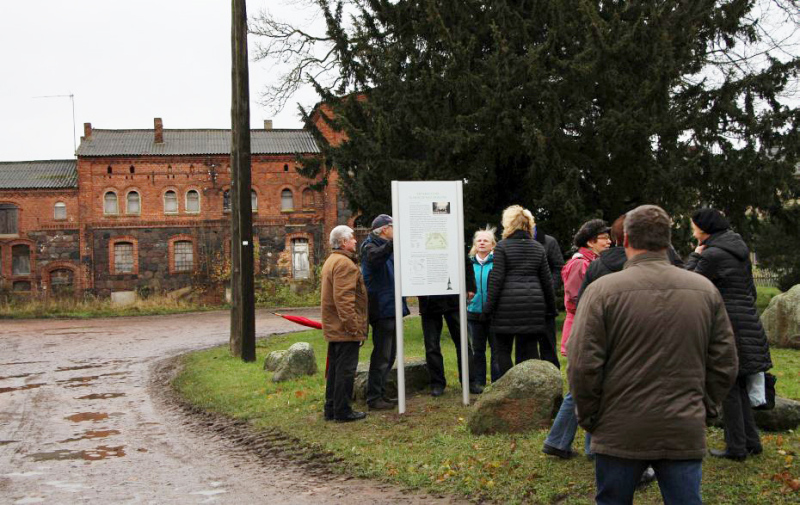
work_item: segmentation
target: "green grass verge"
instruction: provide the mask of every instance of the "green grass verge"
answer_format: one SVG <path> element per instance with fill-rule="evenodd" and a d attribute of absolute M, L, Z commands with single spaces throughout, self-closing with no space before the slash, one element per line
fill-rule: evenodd
<path fill-rule="evenodd" d="M 333 470 L 435 492 L 503 503 L 549 503 L 592 504 L 594 489 L 593 465 L 583 457 L 564 462 L 544 455 L 539 451 L 548 432 L 539 430 L 522 435 L 473 436 L 464 427 L 470 409 L 461 405 L 454 349 L 445 331 L 442 343 L 449 386 L 444 397 L 434 399 L 425 394 L 410 397 L 404 417 L 394 413 L 370 413 L 365 421 L 343 424 L 323 421 L 324 381 L 322 374 L 280 384 L 271 382 L 269 373 L 262 371 L 263 360 L 268 352 L 285 348 L 297 341 L 309 342 L 314 348 L 320 369 L 324 370 L 326 347 L 320 331 L 308 331 L 259 341 L 257 362 L 246 364 L 230 357 L 226 347 L 185 355 L 183 370 L 173 383 L 180 394 L 190 402 L 204 409 L 247 420 L 256 428 L 275 428 L 297 439 L 308 448 L 329 452 L 342 459 Z M 800 451 L 800 437 L 793 432 L 779 435 L 763 434 L 765 453 L 742 464 L 708 458 L 704 463 L 703 494 L 708 504 L 759 504 L 798 503 L 800 496 L 787 484 L 800 475 L 792 456 Z M 800 399 L 800 351 L 779 350 L 773 352 L 779 395 Z M 425 356 L 418 318 L 406 318 L 406 357 Z M 662 503 L 656 485 L 637 493 L 636 503 Z M 710 446 L 723 447 L 722 429 L 710 428 L 708 434 Z M 360 351 L 361 361 L 368 361 L 372 345 L 368 342 Z M 579 431 L 574 448 L 581 451 L 583 433 Z"/>
<path fill-rule="evenodd" d="M 126 306 L 114 306 L 109 299 L 89 299 L 85 300 L 63 299 L 55 299 L 47 301 L 35 300 L 18 300 L 4 303 L 0 303 L 0 319 L 62 318 L 70 318 L 81 319 L 105 317 L 161 315 L 209 310 L 220 308 L 170 298 L 165 296 L 152 296 L 143 300 L 138 300 L 133 304 Z"/>

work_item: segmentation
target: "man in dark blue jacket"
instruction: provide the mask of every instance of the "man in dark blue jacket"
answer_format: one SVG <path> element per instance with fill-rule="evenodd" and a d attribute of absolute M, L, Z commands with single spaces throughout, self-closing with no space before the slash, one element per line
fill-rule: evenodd
<path fill-rule="evenodd" d="M 373 220 L 371 233 L 361 246 L 362 274 L 367 288 L 369 305 L 368 312 L 369 321 L 372 328 L 373 349 L 370 360 L 367 388 L 367 403 L 370 410 L 386 410 L 394 408 L 394 403 L 386 398 L 386 382 L 396 357 L 396 331 L 394 279 L 393 232 L 392 217 L 382 213 Z M 410 314 L 403 299 L 403 316 Z"/>

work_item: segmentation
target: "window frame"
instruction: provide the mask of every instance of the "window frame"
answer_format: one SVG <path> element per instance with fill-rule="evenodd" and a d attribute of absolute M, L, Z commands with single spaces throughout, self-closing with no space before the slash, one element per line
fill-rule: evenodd
<path fill-rule="evenodd" d="M 119 236 L 111 239 L 108 244 L 108 255 L 109 253 L 108 266 L 110 275 L 139 275 L 139 269 L 138 240 L 132 236 Z M 132 263 L 133 267 L 131 272 L 118 272 L 116 261 L 116 245 L 120 243 L 131 243 L 133 247 L 132 250 Z"/>
<path fill-rule="evenodd" d="M 106 190 L 103 194 L 103 214 L 106 216 L 119 216 L 119 198 L 117 192 L 114 190 Z M 109 212 L 107 208 L 107 197 L 113 194 L 114 200 L 115 212 Z"/>
<path fill-rule="evenodd" d="M 58 221 L 62 221 L 67 220 L 67 207 L 65 202 L 61 201 L 57 201 L 54 205 L 54 220 Z M 59 217 L 58 212 L 59 209 L 63 209 L 63 217 Z"/>
<path fill-rule="evenodd" d="M 201 195 L 199 190 L 191 188 L 193 189 L 188 189 L 185 193 L 185 212 L 189 214 L 199 214 L 202 208 L 201 201 Z M 197 210 L 190 210 L 189 205 L 189 194 L 193 192 L 197 195 Z"/>
<path fill-rule="evenodd" d="M 0 228 L 0 236 L 19 236 L 20 208 L 17 204 L 10 203 L 0 203 L 0 215 L 4 217 L 0 221 L 1 223 L 5 218 L 6 224 L 10 221 L 7 214 L 13 215 L 13 226 L 5 229 Z"/>
<path fill-rule="evenodd" d="M 282 188 L 280 195 L 280 208 L 281 212 L 292 212 L 295 210 L 294 193 L 291 188 Z M 288 191 L 289 196 L 291 200 L 291 207 L 287 208 L 284 201 L 285 200 L 285 196 Z"/>
<path fill-rule="evenodd" d="M 176 190 L 172 189 L 168 189 L 163 192 L 162 198 L 164 214 L 167 215 L 175 215 L 179 213 L 179 203 L 178 194 Z M 167 195 L 171 192 L 174 196 L 174 201 L 175 211 L 167 210 Z"/>
<path fill-rule="evenodd" d="M 126 192 L 125 211 L 125 215 L 141 215 L 142 211 L 142 199 L 141 194 L 137 189 L 132 189 Z M 133 213 L 130 209 L 130 199 L 132 195 L 136 195 L 137 200 L 138 210 Z"/>

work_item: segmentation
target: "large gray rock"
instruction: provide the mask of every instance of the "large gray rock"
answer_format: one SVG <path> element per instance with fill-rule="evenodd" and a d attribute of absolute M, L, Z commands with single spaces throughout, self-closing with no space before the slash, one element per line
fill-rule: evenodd
<path fill-rule="evenodd" d="M 290 380 L 305 375 L 314 375 L 317 371 L 316 358 L 312 346 L 304 342 L 297 342 L 290 347 L 278 364 L 277 368 L 272 378 L 273 382 L 281 382 Z"/>
<path fill-rule="evenodd" d="M 414 358 L 405 361 L 405 372 L 406 394 L 427 390 L 430 386 L 430 377 L 425 360 L 421 358 Z M 354 394 L 357 401 L 365 401 L 369 366 L 369 362 L 358 365 L 354 386 Z M 395 363 L 387 380 L 386 389 L 386 397 L 397 397 L 397 364 Z"/>
<path fill-rule="evenodd" d="M 280 362 L 283 359 L 287 352 L 286 350 L 279 350 L 270 352 L 265 359 L 263 368 L 265 371 L 269 371 L 273 372 L 277 370 Z"/>
<path fill-rule="evenodd" d="M 529 360 L 516 365 L 497 381 L 486 388 L 475 404 L 467 422 L 467 427 L 472 434 L 510 433 L 520 433 L 548 427 L 562 399 L 562 378 L 559 370 L 551 363 L 541 360 Z"/>
<path fill-rule="evenodd" d="M 796 285 L 786 292 L 774 297 L 761 316 L 761 320 L 768 337 L 771 346 L 789 348 L 800 349 L 800 285 Z"/>
<path fill-rule="evenodd" d="M 768 431 L 786 431 L 796 429 L 800 423 L 800 402 L 794 400 L 776 397 L 775 409 L 766 411 L 754 411 L 755 418 L 757 426 L 762 429 Z"/>

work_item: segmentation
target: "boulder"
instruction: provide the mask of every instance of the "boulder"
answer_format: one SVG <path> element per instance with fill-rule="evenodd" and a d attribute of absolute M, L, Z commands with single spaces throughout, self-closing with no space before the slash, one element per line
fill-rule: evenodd
<path fill-rule="evenodd" d="M 415 393 L 421 391 L 426 391 L 430 386 L 430 377 L 425 360 L 422 358 L 414 358 L 405 361 L 405 372 L 406 394 Z M 357 370 L 354 385 L 354 394 L 357 401 L 366 401 L 366 391 L 368 378 L 369 362 L 359 364 Z M 386 397 L 397 397 L 397 364 L 395 363 L 388 377 L 386 387 Z"/>
<path fill-rule="evenodd" d="M 273 351 L 268 354 L 264 361 L 264 365 L 263 369 L 266 371 L 275 372 L 277 369 L 280 362 L 286 354 L 288 352 L 285 350 L 279 350 L 277 351 Z"/>
<path fill-rule="evenodd" d="M 796 285 L 786 292 L 772 298 L 771 302 L 760 317 L 771 346 L 787 348 L 800 349 L 800 285 Z"/>
<path fill-rule="evenodd" d="M 467 427 L 472 434 L 519 433 L 548 427 L 562 400 L 562 378 L 559 370 L 551 363 L 541 360 L 529 360 L 516 365 L 497 381 L 486 388 L 475 404 L 468 418 Z"/>
<path fill-rule="evenodd" d="M 776 396 L 774 409 L 770 410 L 753 410 L 756 425 L 762 430 L 767 431 L 786 431 L 796 429 L 800 423 L 800 402 Z M 717 418 L 709 419 L 707 424 L 721 428 L 724 428 L 724 418 L 722 415 L 722 410 L 720 407 L 720 414 Z"/>
<path fill-rule="evenodd" d="M 755 418 L 757 426 L 766 431 L 786 431 L 796 429 L 800 423 L 800 402 L 776 396 L 775 405 L 774 409 L 770 410 L 758 410 L 754 411 Z"/>
<path fill-rule="evenodd" d="M 117 291 L 110 294 L 112 306 L 124 306 L 131 305 L 135 303 L 137 299 L 136 292 L 134 291 Z"/>
<path fill-rule="evenodd" d="M 276 370 L 272 378 L 273 382 L 281 382 L 290 380 L 305 375 L 314 375 L 317 371 L 316 358 L 312 346 L 304 342 L 297 342 L 288 349 L 283 357 L 279 362 Z"/>

